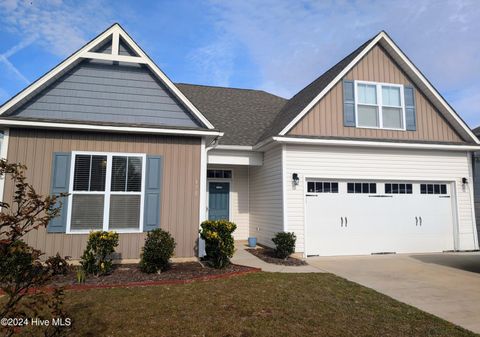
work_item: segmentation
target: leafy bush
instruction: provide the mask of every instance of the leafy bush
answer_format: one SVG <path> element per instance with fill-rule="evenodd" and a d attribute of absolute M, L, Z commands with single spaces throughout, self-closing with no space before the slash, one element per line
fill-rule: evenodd
<path fill-rule="evenodd" d="M 65 275 L 69 272 L 70 267 L 67 261 L 71 258 L 67 256 L 63 259 L 57 251 L 57 255 L 49 257 L 46 261 L 46 265 L 51 269 L 52 273 L 52 275 Z"/>
<path fill-rule="evenodd" d="M 47 227 L 48 223 L 59 214 L 62 204 L 60 199 L 68 195 L 63 193 L 57 195 L 45 196 L 39 195 L 27 181 L 25 173 L 26 167 L 20 164 L 10 163 L 3 159 L 0 162 L 0 177 L 11 179 L 14 191 L 12 199 L 7 202 L 0 202 L 0 288 L 5 295 L 0 304 L 0 318 L 29 318 L 38 316 L 41 311 L 44 318 L 59 317 L 65 317 L 62 308 L 63 289 L 56 288 L 52 293 L 45 291 L 41 288 L 50 281 L 53 272 L 48 266 L 42 264 L 40 258 L 43 254 L 41 251 L 30 246 L 24 241 L 25 235 L 32 231 Z M 57 326 L 37 327 L 36 334 L 42 334 L 46 336 L 67 334 L 65 328 L 61 329 Z M 2 334 L 9 336 L 14 334 L 31 335 L 26 331 L 26 327 L 7 326 L 2 328 Z"/>
<path fill-rule="evenodd" d="M 166 231 L 158 228 L 148 232 L 142 252 L 140 264 L 140 269 L 146 273 L 154 273 L 164 271 L 169 265 L 169 260 L 173 255 L 176 244 L 172 236 Z"/>
<path fill-rule="evenodd" d="M 118 245 L 119 238 L 118 233 L 111 231 L 94 231 L 89 234 L 86 248 L 81 258 L 80 263 L 87 274 L 102 275 L 107 274 L 112 270 L 113 266 L 112 255 Z"/>
<path fill-rule="evenodd" d="M 278 232 L 272 240 L 276 246 L 275 250 L 275 254 L 278 258 L 287 259 L 290 255 L 294 253 L 295 249 L 296 237 L 293 232 Z"/>
<path fill-rule="evenodd" d="M 234 251 L 234 240 L 232 234 L 235 230 L 237 226 L 233 223 L 226 220 L 219 220 L 215 221 L 207 220 L 202 223 L 200 232 L 201 238 L 205 240 L 206 260 L 215 268 L 222 269 L 230 264 L 230 259 L 233 255 Z"/>

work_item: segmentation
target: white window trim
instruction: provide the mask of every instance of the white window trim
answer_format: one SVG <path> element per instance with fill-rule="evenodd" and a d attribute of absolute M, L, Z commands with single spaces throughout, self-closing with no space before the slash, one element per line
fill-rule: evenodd
<path fill-rule="evenodd" d="M 82 151 L 71 151 L 71 159 L 69 183 L 69 189 L 68 204 L 67 219 L 66 234 L 88 234 L 93 230 L 72 230 L 71 227 L 72 205 L 73 194 L 94 194 L 92 195 L 99 194 L 100 191 L 73 191 L 74 174 L 75 166 L 75 159 L 76 155 L 100 155 L 107 156 L 107 166 L 105 184 L 105 190 L 101 193 L 105 195 L 104 205 L 103 224 L 102 230 L 107 231 L 112 230 L 118 233 L 143 233 L 145 186 L 146 164 L 146 154 L 142 153 L 128 153 L 106 152 Z M 112 192 L 111 190 L 112 160 L 113 156 L 142 157 L 142 167 L 141 192 Z M 140 195 L 140 210 L 139 229 L 109 229 L 109 228 L 110 195 Z"/>
<path fill-rule="evenodd" d="M 382 82 L 360 81 L 356 80 L 354 82 L 355 112 L 355 122 L 357 128 L 372 129 L 387 130 L 402 131 L 406 131 L 406 118 L 405 113 L 404 90 L 404 86 L 401 84 L 386 83 Z M 402 114 L 402 128 L 391 128 L 383 127 L 383 113 L 382 108 L 385 107 L 400 108 L 397 106 L 383 105 L 382 86 L 396 87 L 400 88 L 400 99 Z M 358 116 L 358 104 L 368 106 L 373 106 L 377 107 L 378 116 L 379 120 L 379 127 L 369 126 L 360 126 Z M 366 104 L 358 102 L 358 90 L 357 88 L 358 84 L 376 85 L 377 104 Z"/>

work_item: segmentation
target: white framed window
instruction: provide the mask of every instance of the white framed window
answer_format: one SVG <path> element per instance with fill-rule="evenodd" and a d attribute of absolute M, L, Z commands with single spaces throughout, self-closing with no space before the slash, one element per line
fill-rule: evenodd
<path fill-rule="evenodd" d="M 145 181 L 145 154 L 129 153 L 74 152 L 73 151 L 70 172 L 68 219 L 67 224 L 67 233 L 87 233 L 92 230 L 114 230 L 121 233 L 138 232 L 143 232 L 143 216 Z"/>
<path fill-rule="evenodd" d="M 395 130 L 405 130 L 405 116 L 404 89 L 403 85 L 386 83 L 381 83 L 361 81 L 355 81 L 355 104 L 356 126 L 362 128 L 373 128 Z"/>

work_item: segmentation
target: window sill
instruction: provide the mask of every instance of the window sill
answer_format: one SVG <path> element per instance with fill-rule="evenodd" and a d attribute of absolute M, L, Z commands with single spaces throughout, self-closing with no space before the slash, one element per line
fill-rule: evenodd
<path fill-rule="evenodd" d="M 356 128 L 361 129 L 369 129 L 378 130 L 395 131 L 408 131 L 404 128 L 384 128 L 380 127 L 366 126 L 358 126 L 357 124 Z"/>
<path fill-rule="evenodd" d="M 144 233 L 143 230 L 134 229 L 128 230 L 116 230 L 112 229 L 107 231 L 114 231 L 119 234 L 135 234 Z M 88 234 L 93 231 L 103 231 L 103 229 L 99 229 L 97 230 L 88 230 L 76 231 L 72 231 L 64 233 L 64 234 L 71 235 L 69 234 L 78 235 L 78 234 L 83 235 Z"/>

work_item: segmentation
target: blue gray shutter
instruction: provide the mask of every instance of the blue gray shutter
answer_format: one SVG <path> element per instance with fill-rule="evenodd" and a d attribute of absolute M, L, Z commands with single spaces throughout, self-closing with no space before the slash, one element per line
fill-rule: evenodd
<path fill-rule="evenodd" d="M 51 195 L 57 195 L 61 193 L 69 193 L 70 172 L 71 158 L 71 153 L 65 153 L 55 152 L 53 155 L 52 167 L 51 184 Z M 62 207 L 59 216 L 51 220 L 47 227 L 47 231 L 51 233 L 66 233 L 66 228 L 68 209 L 68 197 L 64 197 L 59 199 L 62 203 Z"/>
<path fill-rule="evenodd" d="M 404 89 L 404 94 L 406 121 L 406 130 L 413 131 L 417 130 L 416 129 L 416 120 L 415 95 L 414 88 L 411 86 L 405 86 Z"/>
<path fill-rule="evenodd" d="M 354 85 L 354 81 L 344 80 L 343 83 L 343 88 L 344 110 L 344 126 L 349 127 L 356 127 L 355 114 L 355 108 Z"/>
<path fill-rule="evenodd" d="M 149 231 L 160 227 L 160 218 L 162 179 L 163 171 L 163 157 L 159 156 L 147 156 L 146 159 L 145 195 L 144 212 L 144 222 L 143 227 L 144 231 Z"/>

